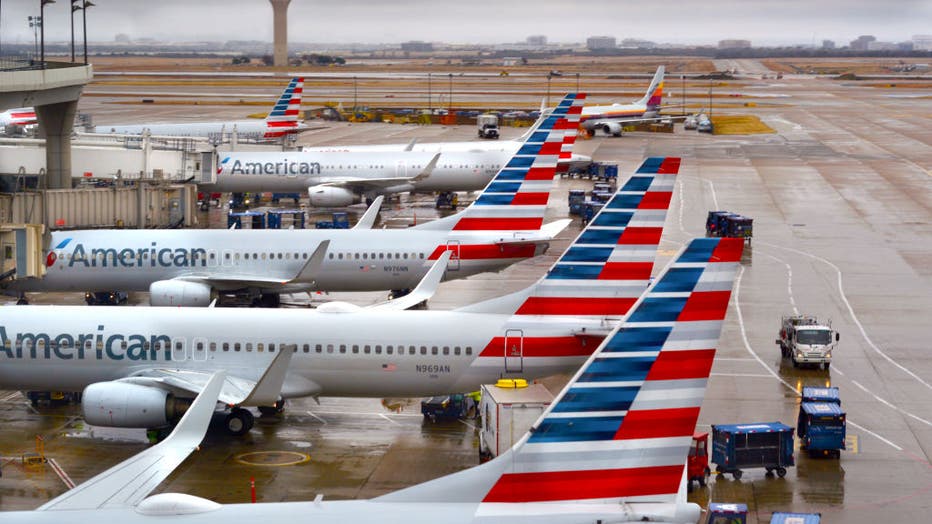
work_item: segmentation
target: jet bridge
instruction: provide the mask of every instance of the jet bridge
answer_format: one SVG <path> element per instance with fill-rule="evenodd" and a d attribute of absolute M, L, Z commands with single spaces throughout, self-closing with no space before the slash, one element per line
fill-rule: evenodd
<path fill-rule="evenodd" d="M 40 278 L 44 275 L 46 265 L 43 260 L 45 227 L 41 224 L 0 224 L 0 281 L 10 278 Z"/>

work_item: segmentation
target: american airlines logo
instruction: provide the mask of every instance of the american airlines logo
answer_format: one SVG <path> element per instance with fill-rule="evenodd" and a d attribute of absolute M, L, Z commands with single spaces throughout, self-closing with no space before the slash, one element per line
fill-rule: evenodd
<path fill-rule="evenodd" d="M 82 243 L 76 244 L 67 263 L 68 267 L 81 266 L 86 268 L 107 267 L 206 267 L 208 258 L 206 249 L 200 248 L 160 248 L 156 242 L 152 242 L 149 248 L 93 248 L 88 251 Z M 56 256 L 54 252 L 50 252 L 46 261 L 48 267 L 52 267 L 61 257 Z M 70 242 L 70 238 L 57 245 L 54 249 L 61 250 Z"/>
<path fill-rule="evenodd" d="M 234 160 L 230 164 L 230 157 L 226 157 L 221 162 L 221 166 L 218 172 L 222 172 L 228 169 L 230 174 L 235 175 L 300 175 L 321 174 L 321 165 L 317 162 L 290 161 L 286 158 L 281 161 L 271 162 L 245 162 L 238 160 Z"/>
<path fill-rule="evenodd" d="M 75 334 L 64 333 L 52 334 L 40 332 L 34 333 L 16 333 L 13 339 L 9 338 L 5 326 L 0 326 L 0 354 L 10 359 L 30 359 L 87 360 L 91 359 L 106 360 L 158 361 L 162 352 L 161 360 L 171 361 L 171 338 L 166 335 L 118 334 L 104 335 L 104 325 L 98 325 L 96 332 Z"/>

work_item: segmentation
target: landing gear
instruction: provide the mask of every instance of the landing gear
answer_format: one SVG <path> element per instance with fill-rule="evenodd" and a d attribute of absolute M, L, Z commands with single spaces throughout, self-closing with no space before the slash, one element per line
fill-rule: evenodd
<path fill-rule="evenodd" d="M 29 305 L 28 299 L 26 298 L 25 294 L 21 294 L 17 300 L 15 305 Z"/>
<path fill-rule="evenodd" d="M 244 435 L 250 431 L 254 424 L 254 415 L 249 411 L 242 408 L 235 408 L 225 417 L 225 423 L 228 433 L 234 436 L 240 436 Z"/>
<path fill-rule="evenodd" d="M 281 303 L 280 299 L 280 295 L 276 294 L 263 294 L 253 300 L 251 307 L 270 308 L 279 308 Z"/>
<path fill-rule="evenodd" d="M 278 401 L 272 406 L 259 406 L 258 408 L 262 417 L 272 417 L 283 413 L 284 409 L 285 402 L 283 399 Z"/>

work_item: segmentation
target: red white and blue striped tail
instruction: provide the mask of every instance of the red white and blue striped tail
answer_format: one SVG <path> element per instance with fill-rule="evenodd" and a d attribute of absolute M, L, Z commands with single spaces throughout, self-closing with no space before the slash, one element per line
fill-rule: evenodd
<path fill-rule="evenodd" d="M 744 244 L 739 238 L 704 238 L 692 240 L 635 305 L 627 319 L 609 334 L 526 435 L 509 451 L 484 465 L 382 497 L 386 501 L 428 501 L 447 498 L 465 502 L 463 492 L 479 499 L 488 512 L 507 511 L 506 505 L 539 503 L 608 504 L 621 511 L 617 504 L 677 504 L 688 451 L 698 417 Z"/>
<path fill-rule="evenodd" d="M 281 135 L 296 128 L 299 118 L 303 89 L 303 78 L 296 77 L 291 80 L 274 106 L 267 116 L 265 120 L 267 128 L 267 136 Z"/>
<path fill-rule="evenodd" d="M 473 203 L 462 212 L 418 227 L 425 229 L 444 229 L 462 231 L 535 231 L 541 229 L 556 172 L 558 159 L 570 157 L 577 133 L 579 120 L 586 94 L 570 94 L 566 95 L 550 115 L 544 118 L 536 130 L 528 136 L 505 165 L 493 178 Z"/>
<path fill-rule="evenodd" d="M 537 283 L 525 301 L 516 311 L 516 315 L 622 317 L 648 286 L 680 165 L 680 159 L 671 157 L 652 157 L 645 160 L 630 179 L 617 191 L 557 261 L 546 276 Z"/>

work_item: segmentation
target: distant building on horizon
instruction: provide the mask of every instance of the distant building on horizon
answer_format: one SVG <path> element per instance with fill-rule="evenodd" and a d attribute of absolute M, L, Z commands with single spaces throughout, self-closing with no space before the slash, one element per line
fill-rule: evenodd
<path fill-rule="evenodd" d="M 644 49 L 653 49 L 657 47 L 657 44 L 654 42 L 646 40 L 633 38 L 624 38 L 621 42 L 619 47 L 625 48 Z"/>
<path fill-rule="evenodd" d="M 742 39 L 726 39 L 718 41 L 718 49 L 738 49 L 751 48 L 751 41 Z"/>
<path fill-rule="evenodd" d="M 409 41 L 401 44 L 401 50 L 405 52 L 434 52 L 433 44 L 429 42 L 419 41 Z"/>
<path fill-rule="evenodd" d="M 892 42 L 878 41 L 869 41 L 867 45 L 867 50 L 872 51 L 894 51 L 899 49 L 897 44 Z"/>
<path fill-rule="evenodd" d="M 590 50 L 597 50 L 616 49 L 616 38 L 611 36 L 593 36 L 587 38 L 586 47 Z"/>
<path fill-rule="evenodd" d="M 932 35 L 913 35 L 912 37 L 913 49 L 921 51 L 932 51 Z"/>
<path fill-rule="evenodd" d="M 529 46 L 535 46 L 542 47 L 547 45 L 547 37 L 544 35 L 531 35 L 526 38 L 526 44 Z"/>
<path fill-rule="evenodd" d="M 822 44 L 821 48 L 827 50 L 836 48 L 836 44 L 833 40 L 829 40 L 825 39 L 827 40 L 822 40 Z"/>
<path fill-rule="evenodd" d="M 870 43 L 876 41 L 876 37 L 872 35 L 861 35 L 856 39 L 850 42 L 849 47 L 853 50 L 868 50 Z"/>

